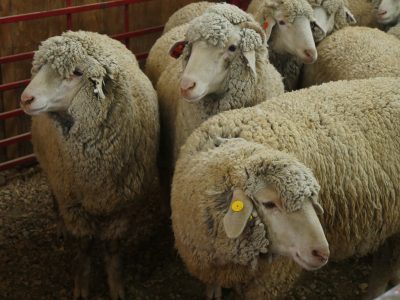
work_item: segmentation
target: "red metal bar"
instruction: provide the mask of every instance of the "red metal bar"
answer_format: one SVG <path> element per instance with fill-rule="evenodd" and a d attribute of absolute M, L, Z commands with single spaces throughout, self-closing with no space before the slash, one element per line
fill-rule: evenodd
<path fill-rule="evenodd" d="M 117 0 L 113 1 L 110 1 L 99 3 L 88 4 L 84 5 L 67 7 L 63 8 L 46 11 L 36 12 L 24 14 L 16 15 L 12 16 L 0 17 L 0 24 L 13 23 L 21 21 L 40 19 L 48 17 L 59 16 L 68 14 L 72 14 L 84 12 L 93 10 L 110 8 L 112 7 L 121 6 L 126 4 L 130 4 L 146 2 L 152 0 Z"/>
<path fill-rule="evenodd" d="M 67 16 L 67 29 L 70 30 L 72 29 L 72 14 L 68 13 Z M 66 0 L 66 7 L 71 7 L 72 5 L 72 0 Z"/>
<path fill-rule="evenodd" d="M 15 159 L 2 163 L 0 163 L 0 171 L 6 170 L 16 166 L 19 165 L 35 161 L 36 159 L 34 154 L 29 154 L 31 155 L 28 155 Z"/>
<path fill-rule="evenodd" d="M 4 120 L 8 118 L 20 116 L 24 114 L 23 110 L 21 109 L 16 109 L 9 111 L 0 113 L 0 120 Z"/>
<path fill-rule="evenodd" d="M 3 147 L 9 146 L 9 145 L 17 143 L 23 141 L 28 140 L 32 137 L 31 136 L 30 132 L 26 133 L 25 133 L 15 136 L 11 137 L 6 139 L 0 140 L 0 148 Z"/>
<path fill-rule="evenodd" d="M 0 91 L 4 91 L 14 89 L 23 86 L 27 85 L 30 81 L 30 79 L 24 79 L 26 80 L 22 80 L 13 82 L 0 85 Z"/>
<path fill-rule="evenodd" d="M 8 63 L 13 62 L 20 61 L 33 58 L 34 54 L 34 53 L 32 50 L 31 52 L 27 52 L 16 54 L 11 55 L 7 56 L 0 57 L 0 64 Z"/>

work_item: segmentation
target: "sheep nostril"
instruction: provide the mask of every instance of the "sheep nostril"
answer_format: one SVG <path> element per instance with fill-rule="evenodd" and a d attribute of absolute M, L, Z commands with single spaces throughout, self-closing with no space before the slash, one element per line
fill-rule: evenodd
<path fill-rule="evenodd" d="M 182 79 L 180 87 L 182 91 L 189 91 L 195 88 L 196 84 L 196 82 L 195 81 L 184 78 L 185 79 Z"/>
<path fill-rule="evenodd" d="M 325 253 L 322 251 L 316 250 L 312 250 L 312 256 L 313 256 L 320 259 L 323 262 L 327 261 L 329 257 L 329 254 Z"/>
<path fill-rule="evenodd" d="M 30 105 L 35 99 L 35 97 L 34 96 L 30 96 L 22 95 L 21 98 L 21 104 L 28 105 Z"/>
<path fill-rule="evenodd" d="M 386 14 L 388 12 L 385 10 L 378 10 L 378 13 L 376 13 L 380 16 L 382 16 Z"/>

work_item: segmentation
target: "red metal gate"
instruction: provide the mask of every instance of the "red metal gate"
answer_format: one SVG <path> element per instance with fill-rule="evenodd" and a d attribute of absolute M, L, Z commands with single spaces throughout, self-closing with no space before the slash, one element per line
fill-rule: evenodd
<path fill-rule="evenodd" d="M 40 19 L 57 16 L 65 16 L 67 21 L 66 24 L 66 29 L 72 29 L 72 15 L 84 12 L 121 6 L 124 6 L 124 27 L 122 32 L 111 37 L 123 41 L 127 44 L 131 38 L 137 37 L 156 32 L 162 31 L 163 26 L 150 27 L 135 31 L 129 31 L 129 6 L 135 4 L 150 1 L 152 0 L 117 0 L 76 6 L 72 6 L 72 0 L 65 0 L 65 7 L 46 11 L 28 13 L 24 14 L 0 17 L 0 25 L 10 23 Z M 0 163 L 0 171 L 22 164 L 35 161 L 34 153 L 15 159 Z M 15 62 L 32 59 L 33 57 L 33 51 L 31 52 L 19 53 L 7 56 L 0 57 L 0 65 Z M 30 139 L 30 132 L 21 134 L 0 140 L 0 148 L 19 143 Z M 0 92 L 16 89 L 29 83 L 29 79 L 22 80 L 0 84 Z M 10 111 L 0 112 L 0 121 L 20 116 L 24 114 L 21 109 L 15 109 Z M 231 0 L 230 3 L 237 5 L 245 9 L 250 0 Z M 139 53 L 135 55 L 139 60 L 147 58 L 147 53 Z"/>

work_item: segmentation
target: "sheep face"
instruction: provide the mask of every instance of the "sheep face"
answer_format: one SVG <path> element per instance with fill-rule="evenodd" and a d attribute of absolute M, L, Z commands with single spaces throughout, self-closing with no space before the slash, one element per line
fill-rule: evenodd
<path fill-rule="evenodd" d="M 196 41 L 191 46 L 191 51 L 181 79 L 180 87 L 182 96 L 188 101 L 197 101 L 209 94 L 219 94 L 224 92 L 224 81 L 227 76 L 230 62 L 238 55 L 240 38 L 239 31 L 238 31 L 231 35 L 228 43 L 223 47 L 214 46 L 209 44 L 203 40 Z"/>
<path fill-rule="evenodd" d="M 400 0 L 382 0 L 378 8 L 377 15 L 377 21 L 382 24 L 393 24 L 399 22 L 400 18 Z"/>
<path fill-rule="evenodd" d="M 33 77 L 32 80 L 22 93 L 21 98 L 21 107 L 28 115 L 37 115 L 41 113 L 52 112 L 62 112 L 67 110 L 77 92 L 82 88 L 84 80 L 83 77 L 83 72 L 77 67 L 70 76 L 66 78 L 61 77 L 49 64 L 45 64 L 40 69 Z"/>
<path fill-rule="evenodd" d="M 287 19 L 283 13 L 278 11 L 274 14 L 274 18 L 269 20 L 267 18 L 264 23 L 264 28 L 271 31 L 271 39 L 269 44 L 273 50 L 279 53 L 288 53 L 297 57 L 304 63 L 311 64 L 317 60 L 317 52 L 312 32 L 318 30 L 323 31 L 319 24 L 312 22 L 305 16 L 297 16 L 292 23 Z M 274 30 L 272 32 L 272 26 Z M 268 37 L 268 30 L 267 35 Z"/>
<path fill-rule="evenodd" d="M 299 209 L 293 211 L 289 211 L 285 208 L 282 200 L 274 189 L 270 187 L 260 187 L 250 198 L 241 190 L 234 191 L 230 207 L 224 218 L 224 228 L 229 238 L 235 238 L 241 234 L 249 221 L 255 216 L 260 217 L 268 232 L 268 239 L 270 243 L 269 250 L 270 254 L 286 256 L 292 257 L 299 265 L 307 270 L 314 270 L 323 266 L 327 263 L 329 255 L 329 247 L 317 214 L 323 210 L 318 203 L 306 200 Z"/>
<path fill-rule="evenodd" d="M 227 22 L 226 31 L 223 35 L 217 42 L 206 38 L 197 33 L 197 28 L 192 29 L 188 36 L 196 36 L 193 39 L 185 42 L 177 42 L 170 50 L 170 54 L 175 57 L 179 56 L 183 53 L 183 62 L 184 70 L 181 78 L 180 87 L 181 94 L 184 99 L 190 102 L 196 102 L 208 95 L 214 94 L 218 97 L 226 92 L 229 88 L 229 82 L 233 72 L 248 72 L 252 78 L 256 79 L 256 50 L 265 51 L 264 48 L 265 35 L 261 28 L 256 23 L 246 22 L 239 25 L 233 25 Z M 186 46 L 182 50 L 182 45 Z"/>
<path fill-rule="evenodd" d="M 322 34 L 318 34 L 314 33 L 314 38 L 316 42 L 320 41 L 333 31 L 335 23 L 335 16 L 334 14 L 330 14 L 322 7 L 315 7 L 314 9 L 313 7 L 314 15 L 314 16 L 316 20 L 320 26 L 322 30 Z"/>

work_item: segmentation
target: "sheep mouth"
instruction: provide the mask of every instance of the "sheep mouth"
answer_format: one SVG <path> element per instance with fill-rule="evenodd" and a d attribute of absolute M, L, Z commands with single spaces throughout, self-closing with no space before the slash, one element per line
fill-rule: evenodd
<path fill-rule="evenodd" d="M 200 101 L 203 97 L 205 97 L 207 93 L 205 92 L 203 93 L 198 96 L 193 97 L 187 96 L 183 96 L 183 99 L 188 102 L 191 103 Z"/>
<path fill-rule="evenodd" d="M 313 271 L 318 269 L 325 265 L 327 262 L 327 261 L 323 263 L 317 264 L 311 264 L 303 259 L 297 252 L 294 256 L 293 254 L 292 257 L 296 263 L 298 263 L 300 266 L 309 271 Z"/>
<path fill-rule="evenodd" d="M 46 106 L 43 106 L 43 107 L 32 109 L 27 108 L 23 107 L 22 108 L 26 114 L 34 116 L 34 115 L 38 115 L 43 112 L 46 108 Z"/>

